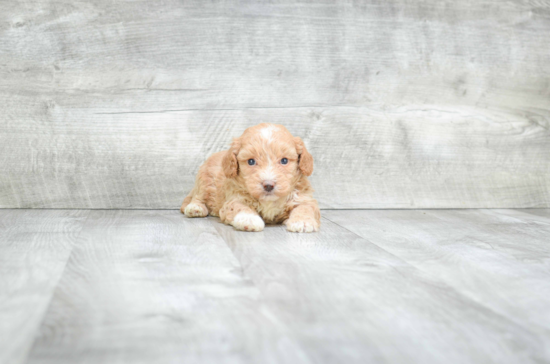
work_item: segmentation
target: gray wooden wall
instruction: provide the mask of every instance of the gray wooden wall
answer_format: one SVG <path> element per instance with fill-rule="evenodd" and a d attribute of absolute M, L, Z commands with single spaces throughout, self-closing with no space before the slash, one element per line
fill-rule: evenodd
<path fill-rule="evenodd" d="M 550 207 L 550 2 L 546 0 L 382 1 L 150 1 L 4 0 L 0 2 L 0 207 L 73 208 L 178 208 L 206 155 L 223 149 L 248 126 L 261 122 L 281 123 L 303 138 L 317 161 L 312 180 L 323 208 L 541 207 Z"/>

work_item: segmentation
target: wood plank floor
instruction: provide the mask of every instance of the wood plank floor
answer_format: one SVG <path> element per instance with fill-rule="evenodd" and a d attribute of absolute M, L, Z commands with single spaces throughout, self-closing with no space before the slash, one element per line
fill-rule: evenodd
<path fill-rule="evenodd" d="M 267 226 L 262 233 L 242 233 L 220 223 L 217 218 L 189 219 L 174 210 L 0 210 L 0 363 L 11 363 L 401 363 L 405 362 L 438 363 L 541 363 L 550 361 L 550 210 L 324 210 L 321 232 L 312 234 L 291 234 L 279 226 Z"/>

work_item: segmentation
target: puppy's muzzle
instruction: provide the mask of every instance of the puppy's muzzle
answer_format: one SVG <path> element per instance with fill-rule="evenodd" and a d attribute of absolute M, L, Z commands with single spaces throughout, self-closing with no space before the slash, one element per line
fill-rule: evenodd
<path fill-rule="evenodd" d="M 262 184 L 264 191 L 269 192 L 270 192 L 274 189 L 275 185 L 276 184 L 272 181 L 264 181 Z"/>

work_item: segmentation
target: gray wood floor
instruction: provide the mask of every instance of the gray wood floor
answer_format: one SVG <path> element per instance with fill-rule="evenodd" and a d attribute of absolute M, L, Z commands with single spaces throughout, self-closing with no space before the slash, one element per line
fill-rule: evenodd
<path fill-rule="evenodd" d="M 215 218 L 189 219 L 172 210 L 14 210 L 0 210 L 0 363 L 363 363 L 367 362 L 414 363 L 541 363 L 550 361 L 550 210 L 324 210 L 322 231 L 314 234 L 291 234 L 279 226 L 269 226 L 261 233 L 239 233 Z"/>

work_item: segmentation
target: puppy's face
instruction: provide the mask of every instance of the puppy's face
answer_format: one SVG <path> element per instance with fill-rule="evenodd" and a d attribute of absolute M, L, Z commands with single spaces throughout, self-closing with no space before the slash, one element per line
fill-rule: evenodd
<path fill-rule="evenodd" d="M 284 126 L 269 124 L 260 124 L 246 130 L 241 137 L 234 141 L 223 162 L 224 172 L 230 178 L 240 176 L 250 195 L 261 201 L 273 201 L 289 195 L 292 191 L 301 174 L 310 175 L 313 169 L 313 159 L 306 149 L 301 139 L 292 136 Z"/>

